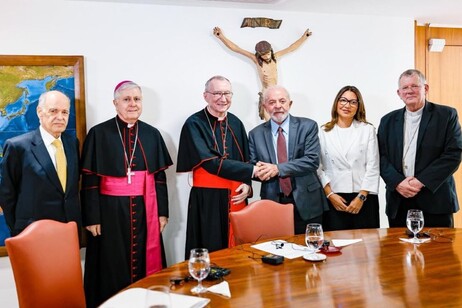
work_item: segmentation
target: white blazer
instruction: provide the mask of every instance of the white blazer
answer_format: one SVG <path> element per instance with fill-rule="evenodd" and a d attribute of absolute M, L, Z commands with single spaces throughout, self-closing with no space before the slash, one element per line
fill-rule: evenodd
<path fill-rule="evenodd" d="M 323 187 L 329 183 L 333 192 L 340 193 L 354 193 L 363 190 L 367 191 L 372 194 L 378 194 L 380 175 L 380 170 L 378 144 L 376 132 L 373 125 L 354 120 L 352 124 L 353 128 L 351 131 L 351 146 L 347 149 L 343 149 L 337 131 L 337 124 L 330 132 L 325 132 L 323 128 L 319 128 L 319 135 L 321 151 L 321 158 L 320 165 L 318 169 L 318 175 Z"/>

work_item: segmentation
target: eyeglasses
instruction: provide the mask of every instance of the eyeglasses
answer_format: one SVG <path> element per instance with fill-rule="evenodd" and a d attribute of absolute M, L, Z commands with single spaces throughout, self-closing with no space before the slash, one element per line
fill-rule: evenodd
<path fill-rule="evenodd" d="M 177 287 L 175 286 L 180 286 L 184 285 L 185 282 L 188 282 L 193 280 L 195 279 L 190 276 L 175 276 L 170 278 L 170 288 L 174 290 Z"/>
<path fill-rule="evenodd" d="M 433 241 L 441 243 L 451 243 L 453 242 L 453 238 L 443 234 L 444 233 L 440 230 L 436 230 L 430 229 L 427 231 L 423 232 L 424 236 L 430 237 L 432 240 Z"/>
<path fill-rule="evenodd" d="M 286 242 L 287 241 L 277 240 L 276 241 L 272 241 L 271 244 L 276 246 L 274 247 L 277 249 L 283 249 L 284 245 Z"/>
<path fill-rule="evenodd" d="M 406 91 L 410 90 L 415 91 L 419 90 L 421 87 L 421 85 L 414 85 L 416 84 L 408 86 L 407 86 L 399 88 L 400 91 Z"/>
<path fill-rule="evenodd" d="M 218 99 L 222 97 L 223 96 L 225 96 L 227 98 L 231 98 L 233 96 L 233 92 L 228 91 L 224 92 L 210 92 L 206 91 L 206 93 L 208 93 L 212 95 L 215 99 Z"/>
<path fill-rule="evenodd" d="M 359 105 L 359 104 L 358 100 L 354 99 L 348 100 L 347 98 L 341 97 L 338 102 L 339 102 L 341 106 L 347 106 L 345 105 L 350 104 L 350 106 L 354 106 L 355 107 Z"/>

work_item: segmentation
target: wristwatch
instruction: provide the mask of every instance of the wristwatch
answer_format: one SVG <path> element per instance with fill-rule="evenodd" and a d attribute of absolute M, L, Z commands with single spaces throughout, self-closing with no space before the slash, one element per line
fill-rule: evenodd
<path fill-rule="evenodd" d="M 363 202 L 365 202 L 367 200 L 367 196 L 360 193 L 356 196 Z"/>

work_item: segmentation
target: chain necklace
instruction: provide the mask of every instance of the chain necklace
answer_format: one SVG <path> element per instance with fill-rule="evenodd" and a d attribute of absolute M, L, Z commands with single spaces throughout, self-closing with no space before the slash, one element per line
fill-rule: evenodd
<path fill-rule="evenodd" d="M 402 164 L 404 169 L 408 169 L 408 167 L 406 163 L 405 164 L 406 157 L 410 149 L 412 143 L 417 134 L 418 129 L 419 131 L 420 119 L 419 120 L 415 128 L 411 135 L 410 133 L 410 128 L 411 130 L 412 123 L 408 123 L 407 116 L 408 115 L 405 115 L 404 120 L 404 126 L 405 130 L 404 135 L 404 153 L 402 159 Z M 410 134 L 412 138 L 408 138 Z M 410 121 L 408 122 L 413 122 L 411 121 Z M 410 125 L 409 126 L 409 127 L 406 126 Z"/>
<path fill-rule="evenodd" d="M 228 128 L 228 119 L 226 115 L 225 118 L 225 124 L 226 122 L 224 137 L 222 141 L 223 153 L 221 153 L 219 148 L 216 136 L 207 112 L 206 110 L 207 106 L 206 108 L 205 106 L 204 111 L 205 114 L 210 128 L 214 141 L 217 152 L 221 155 L 221 157 L 225 156 L 226 152 L 226 148 L 225 147 L 226 143 L 226 139 Z"/>
<path fill-rule="evenodd" d="M 125 157 L 125 161 L 127 165 L 127 173 L 126 173 L 128 180 L 128 184 L 131 184 L 131 176 L 132 176 L 136 175 L 134 174 L 136 173 L 131 171 L 131 167 L 133 160 L 137 144 L 138 136 L 138 130 L 139 126 L 137 124 L 136 128 L 136 132 L 134 146 L 129 161 L 128 157 L 124 142 L 123 141 L 122 134 L 121 134 L 119 125 L 116 117 L 115 119 L 118 130 L 119 135 L 122 145 L 124 152 Z"/>

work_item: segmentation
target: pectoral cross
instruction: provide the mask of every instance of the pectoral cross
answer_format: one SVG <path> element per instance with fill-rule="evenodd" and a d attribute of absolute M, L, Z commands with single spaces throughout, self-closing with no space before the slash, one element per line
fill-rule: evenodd
<path fill-rule="evenodd" d="M 132 173 L 131 168 L 128 168 L 127 170 L 128 184 L 131 184 L 131 177 L 132 175 L 135 176 L 135 172 L 133 172 Z"/>

